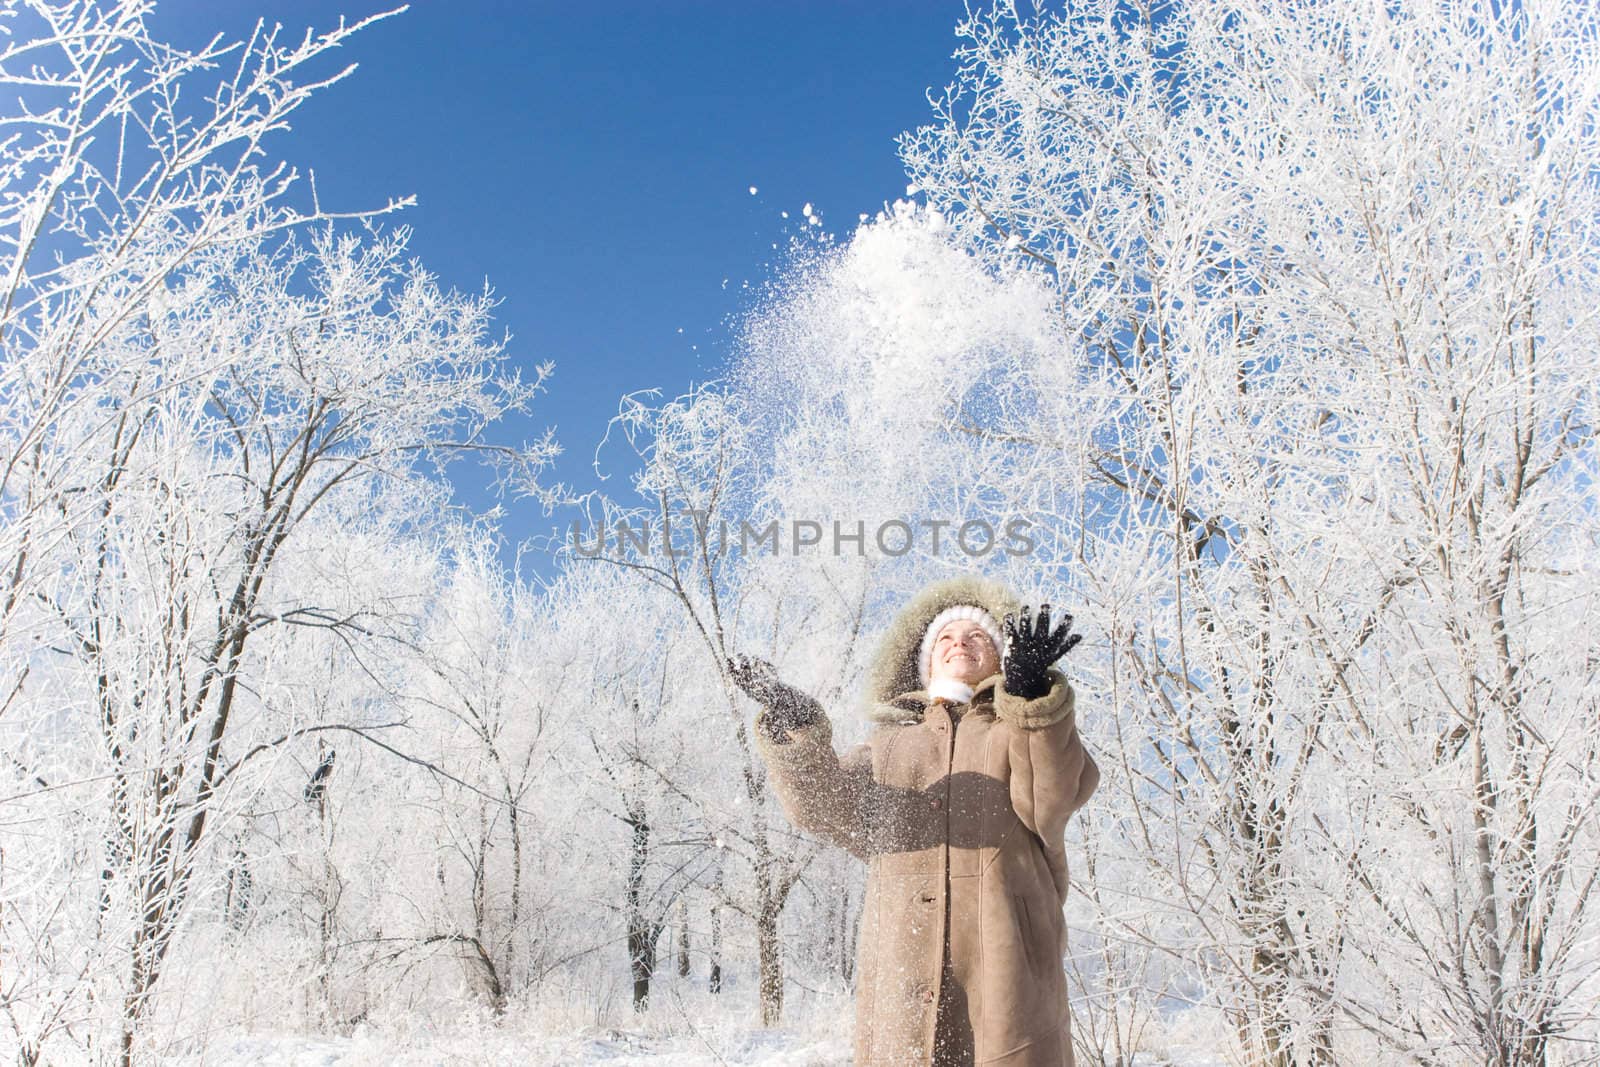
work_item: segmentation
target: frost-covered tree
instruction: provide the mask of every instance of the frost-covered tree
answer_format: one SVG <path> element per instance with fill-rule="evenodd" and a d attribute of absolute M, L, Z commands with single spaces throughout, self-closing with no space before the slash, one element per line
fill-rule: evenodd
<path fill-rule="evenodd" d="M 584 937 L 600 967 L 625 959 L 634 1012 L 649 1008 L 670 918 L 680 915 L 680 947 L 692 902 L 701 930 L 718 857 L 716 839 L 707 828 L 704 787 L 723 754 L 714 692 L 717 679 L 697 667 L 704 654 L 680 623 L 678 602 L 661 591 L 601 562 L 589 561 L 570 566 L 543 592 L 553 639 L 581 651 L 565 672 L 566 702 L 572 709 L 561 751 L 563 793 L 560 820 L 571 818 L 585 829 L 567 859 L 588 874 L 572 902 L 588 916 Z"/>
<path fill-rule="evenodd" d="M 552 964 L 555 953 L 543 931 L 549 901 L 558 891 L 547 879 L 570 837 L 565 823 L 545 816 L 561 724 L 580 698 L 574 666 L 589 653 L 579 642 L 559 639 L 531 588 L 508 573 L 484 530 L 466 532 L 448 542 L 449 578 L 428 597 L 415 648 L 404 653 L 406 678 L 399 702 L 414 709 L 408 720 L 416 738 L 405 747 L 426 786 L 408 798 L 414 860 L 429 878 L 395 879 L 394 886 L 405 885 L 414 919 L 407 929 L 390 929 L 387 942 L 414 956 L 442 948 L 457 955 L 496 1015 L 505 1013 L 509 999 Z"/>
<path fill-rule="evenodd" d="M 531 389 L 502 371 L 500 346 L 487 338 L 487 298 L 443 293 L 418 267 L 403 265 L 404 233 L 363 240 L 330 234 L 269 244 L 262 238 L 195 256 L 172 289 L 164 288 L 102 348 L 136 402 L 110 414 L 90 406 L 58 419 L 35 451 L 77 481 L 54 492 L 95 501 L 93 510 L 68 516 L 46 556 L 52 581 L 35 583 L 27 643 L 13 626 L 6 651 L 24 678 L 13 700 L 19 766 L 45 783 L 34 798 L 56 819 L 76 816 L 105 835 L 82 860 L 100 867 L 99 937 L 54 947 L 72 960 L 105 937 L 127 955 L 120 1012 L 126 1057 L 207 858 L 212 815 L 227 810 L 272 719 L 255 712 L 275 669 L 272 631 L 307 626 L 346 642 L 367 639 L 404 611 L 381 599 L 350 603 L 337 594 L 347 583 L 282 583 L 301 528 L 324 510 L 344 513 L 404 491 L 415 529 L 444 502 L 428 464 L 459 448 L 476 450 L 485 424 L 525 403 Z M 56 445 L 80 457 L 70 465 L 54 463 Z M 538 453 L 506 457 L 531 467 Z M 136 377 L 158 387 L 135 391 Z"/>
<path fill-rule="evenodd" d="M 788 522 L 774 494 L 767 441 L 740 393 L 718 382 L 663 403 L 638 395 L 626 398 L 616 425 L 638 465 L 631 498 L 596 500 L 595 523 L 574 540 L 571 566 L 610 567 L 666 600 L 671 612 L 650 616 L 681 634 L 674 642 L 674 688 L 687 691 L 693 714 L 680 712 L 675 728 L 688 731 L 681 745 L 699 761 L 693 774 L 681 774 L 661 762 L 662 753 L 634 749 L 686 809 L 691 810 L 719 851 L 711 889 L 718 915 L 738 915 L 755 934 L 760 1015 L 764 1025 L 775 1025 L 781 1017 L 784 986 L 783 915 L 794 891 L 818 856 L 819 846 L 798 836 L 782 819 L 766 789 L 765 772 L 750 735 L 754 711 L 726 675 L 729 655 L 753 650 L 799 668 L 790 674 L 830 704 L 838 704 L 857 675 L 866 586 L 862 567 L 833 567 L 815 560 L 777 559 L 773 537 L 788 547 L 791 534 L 768 528 Z"/>
<path fill-rule="evenodd" d="M 961 74 L 931 124 L 902 142 L 911 177 L 966 249 L 999 272 L 1037 276 L 1058 293 L 1061 349 L 1014 379 L 1031 404 L 982 430 L 1053 457 L 1076 500 L 1082 586 L 1104 629 L 1112 773 L 1097 802 L 1138 878 L 1137 896 L 1100 901 L 1106 930 L 1148 944 L 1200 979 L 1253 1063 L 1326 1063 L 1379 1056 L 1445 1063 L 1481 1051 L 1490 1063 L 1546 1063 L 1561 1044 L 1593 1042 L 1595 875 L 1593 662 L 1569 637 L 1593 615 L 1595 334 L 1597 193 L 1591 143 L 1600 83 L 1594 8 L 1560 3 L 1387 5 L 1078 2 L 1039 16 L 1005 3 L 962 24 Z"/>
<path fill-rule="evenodd" d="M 8 3 L 0 14 L 6 40 L 0 51 L 0 82 L 6 98 L 4 154 L 0 171 L 0 484 L 0 626 L 10 619 L 30 594 L 33 565 L 60 527 L 94 510 L 71 468 L 100 459 L 102 443 L 91 436 L 69 444 L 60 437 L 61 419 L 97 420 L 111 437 L 119 414 L 163 389 L 214 366 L 226 356 L 194 352 L 191 364 L 164 375 L 128 365 L 124 336 L 197 255 L 334 216 L 312 198 L 304 202 L 294 169 L 269 157 L 263 144 L 310 96 L 348 74 L 350 68 L 319 75 L 330 53 L 372 20 L 293 40 L 261 25 L 247 42 L 213 39 L 198 49 L 180 49 L 151 38 L 144 20 L 153 5 L 141 0 L 48 2 Z"/>
<path fill-rule="evenodd" d="M 54 827 L 49 850 L 0 844 L 5 956 L 0 1005 L 27 1062 L 61 1040 L 127 1063 L 184 919 L 220 869 L 243 898 L 244 860 L 213 856 L 217 825 L 227 826 L 284 743 L 331 723 L 285 714 L 285 660 L 295 630 L 355 644 L 399 625 L 411 607 L 356 592 L 345 573 L 303 582 L 331 542 L 315 533 L 324 517 L 389 538 L 413 536 L 443 504 L 440 463 L 466 450 L 498 461 L 513 484 L 526 489 L 551 447 L 488 448 L 481 431 L 503 414 L 523 409 L 538 385 L 508 373 L 487 325 L 490 299 L 448 293 L 404 257 L 406 232 L 337 233 L 331 214 L 263 146 L 303 101 L 349 72 L 314 73 L 332 51 L 369 21 L 291 40 L 261 25 L 247 41 L 178 49 L 149 36 L 146 2 L 9 3 L 0 77 L 10 96 L 0 188 L 0 567 L 0 671 L 10 825 Z"/>

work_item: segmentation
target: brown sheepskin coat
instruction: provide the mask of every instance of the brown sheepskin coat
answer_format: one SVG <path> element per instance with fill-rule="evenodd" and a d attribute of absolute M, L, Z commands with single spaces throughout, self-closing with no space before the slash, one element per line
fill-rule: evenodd
<path fill-rule="evenodd" d="M 1064 970 L 1067 867 L 1063 836 L 1067 820 L 1093 793 L 1100 774 L 1077 734 L 1074 693 L 1061 672 L 1051 669 L 1051 690 L 1035 700 L 1022 700 L 1005 691 L 1001 673 L 979 683 L 968 705 L 931 702 L 917 681 L 916 658 L 925 629 L 936 614 L 955 604 L 977 604 L 999 620 L 1019 607 L 1007 589 L 977 577 L 959 577 L 925 587 L 895 618 L 873 663 L 867 714 L 876 724 L 867 742 L 837 756 L 826 719 L 775 743 L 756 731 L 774 792 L 792 824 L 849 850 L 869 863 L 857 967 L 855 1054 L 856 1067 L 961 1064 L 1073 1067 L 1073 1057 Z"/>

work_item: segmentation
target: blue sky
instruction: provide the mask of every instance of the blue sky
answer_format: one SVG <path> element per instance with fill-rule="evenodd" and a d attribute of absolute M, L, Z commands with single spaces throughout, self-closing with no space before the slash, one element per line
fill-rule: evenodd
<path fill-rule="evenodd" d="M 323 204 L 343 209 L 379 205 L 391 195 L 415 194 L 419 205 L 397 217 L 414 228 L 413 252 L 449 285 L 476 291 L 487 278 L 500 298 L 499 323 L 513 334 L 511 356 L 528 364 L 553 359 L 556 373 L 531 425 L 507 428 L 512 437 L 530 436 L 552 424 L 566 450 L 556 476 L 590 488 L 594 450 L 624 391 L 657 386 L 670 395 L 718 374 L 729 353 L 727 321 L 747 305 L 747 291 L 768 275 L 807 201 L 822 215 L 823 228 L 844 235 L 859 217 L 904 194 L 906 181 L 893 145 L 897 133 L 930 119 L 926 91 L 951 81 L 961 0 L 869 0 L 795 3 L 657 2 L 576 3 L 424 0 L 356 36 L 340 58 L 360 64 L 355 74 L 309 102 L 275 150 L 303 169 L 314 169 Z M 381 11 L 392 5 L 304 0 L 160 0 L 152 24 L 160 36 L 191 44 L 215 31 L 245 35 L 258 15 L 298 32 Z M 527 503 L 511 506 L 504 526 L 512 541 L 551 528 L 552 520 Z"/>

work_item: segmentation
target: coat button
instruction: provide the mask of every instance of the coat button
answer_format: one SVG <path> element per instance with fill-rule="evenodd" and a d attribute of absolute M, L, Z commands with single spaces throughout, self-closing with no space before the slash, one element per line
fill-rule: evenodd
<path fill-rule="evenodd" d="M 935 995 L 934 992 L 931 988 L 924 990 L 923 999 L 925 1003 L 933 1003 Z"/>
<path fill-rule="evenodd" d="M 932 805 L 933 809 L 938 810 L 942 809 L 943 805 L 942 799 L 937 797 L 932 800 Z"/>

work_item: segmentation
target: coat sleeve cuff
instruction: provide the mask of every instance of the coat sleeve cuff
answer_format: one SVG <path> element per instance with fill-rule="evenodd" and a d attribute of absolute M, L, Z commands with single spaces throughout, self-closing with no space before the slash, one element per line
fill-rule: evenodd
<path fill-rule="evenodd" d="M 769 712 L 764 709 L 758 713 L 755 724 L 755 735 L 758 748 L 768 760 L 786 763 L 794 763 L 802 761 L 807 753 L 814 750 L 819 745 L 828 746 L 831 752 L 831 721 L 825 713 L 815 721 L 802 727 L 789 729 L 785 740 L 776 740 L 768 731 L 766 723 Z"/>
<path fill-rule="evenodd" d="M 1075 710 L 1075 693 L 1065 677 L 1060 671 L 1052 668 L 1047 672 L 1051 687 L 1044 695 L 1030 699 L 1019 697 L 1007 691 L 1002 684 L 995 688 L 995 713 L 1000 720 L 1023 729 L 1042 729 L 1072 718 Z"/>

